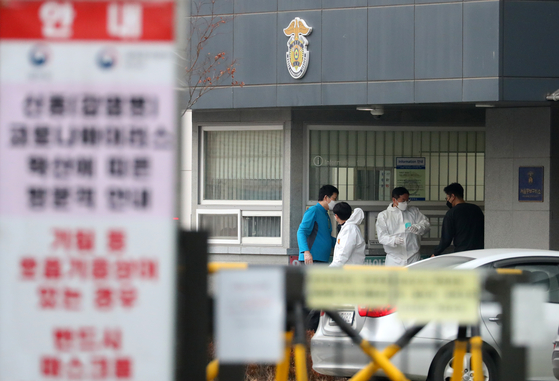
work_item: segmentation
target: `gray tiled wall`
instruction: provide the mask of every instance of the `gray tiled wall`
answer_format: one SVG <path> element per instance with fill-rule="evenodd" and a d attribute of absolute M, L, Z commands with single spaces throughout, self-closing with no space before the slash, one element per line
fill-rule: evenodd
<path fill-rule="evenodd" d="M 238 61 L 236 79 L 247 85 L 230 92 L 215 93 L 215 102 L 205 100 L 198 103 L 198 108 L 219 108 L 230 103 L 235 107 L 267 107 L 315 105 L 342 104 L 449 102 L 471 102 L 509 100 L 539 100 L 559 78 L 559 44 L 544 43 L 555 37 L 555 27 L 559 21 L 559 2 L 510 1 L 504 4 L 504 13 L 500 13 L 501 1 L 491 0 L 471 1 L 449 0 L 217 0 L 216 9 L 231 18 L 222 32 L 208 44 L 207 50 L 211 55 L 223 50 Z M 282 32 L 296 16 L 303 19 L 314 29 L 308 37 L 310 60 L 306 75 L 300 79 L 293 79 L 286 68 L 287 36 Z"/>
<path fill-rule="evenodd" d="M 341 81 L 367 81 L 367 35 L 366 31 L 367 19 L 367 12 L 366 8 L 324 10 L 322 13 L 322 55 L 321 59 L 322 63 L 322 82 Z"/>

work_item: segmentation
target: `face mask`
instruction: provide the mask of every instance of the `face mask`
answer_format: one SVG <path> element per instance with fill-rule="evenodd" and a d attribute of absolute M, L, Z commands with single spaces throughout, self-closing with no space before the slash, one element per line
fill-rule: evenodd
<path fill-rule="evenodd" d="M 446 201 L 446 205 L 448 208 L 452 208 L 453 206 L 451 202 L 450 201 Z"/>
<path fill-rule="evenodd" d="M 397 206 L 397 208 L 403 211 L 405 211 L 406 210 L 408 206 L 408 202 L 399 202 Z"/>
<path fill-rule="evenodd" d="M 337 202 L 333 200 L 331 201 L 330 201 L 328 205 L 329 209 L 329 210 L 333 210 L 333 209 Z"/>

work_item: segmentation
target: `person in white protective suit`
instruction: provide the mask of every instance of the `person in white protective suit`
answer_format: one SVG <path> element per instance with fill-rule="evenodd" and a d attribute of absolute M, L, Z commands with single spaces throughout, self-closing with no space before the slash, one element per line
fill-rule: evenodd
<path fill-rule="evenodd" d="M 358 208 L 352 211 L 351 206 L 345 202 L 338 202 L 333 209 L 334 216 L 337 222 L 341 227 L 337 237 L 334 252 L 333 260 L 329 267 L 341 267 L 346 264 L 363 264 L 365 259 L 365 242 L 362 236 L 359 226 L 362 222 L 364 218 L 364 213 L 362 209 Z"/>
<path fill-rule="evenodd" d="M 379 213 L 376 225 L 376 229 L 379 242 L 383 245 L 386 253 L 385 266 L 404 266 L 418 261 L 422 258 L 420 256 L 421 236 L 430 231 L 430 224 L 428 219 L 415 207 L 409 207 L 409 193 L 407 189 L 403 187 L 397 187 L 392 192 L 392 202 L 385 211 Z"/>

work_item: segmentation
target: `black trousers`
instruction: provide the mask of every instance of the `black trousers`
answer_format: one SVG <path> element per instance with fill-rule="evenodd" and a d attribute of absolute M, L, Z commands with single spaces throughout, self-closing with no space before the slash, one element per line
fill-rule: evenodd
<path fill-rule="evenodd" d="M 315 333 L 318 327 L 320 316 L 321 311 L 319 310 L 311 310 L 306 308 L 305 311 L 306 312 L 305 327 L 307 330 L 311 330 Z M 313 263 L 323 264 L 327 264 L 329 262 L 315 260 Z"/>

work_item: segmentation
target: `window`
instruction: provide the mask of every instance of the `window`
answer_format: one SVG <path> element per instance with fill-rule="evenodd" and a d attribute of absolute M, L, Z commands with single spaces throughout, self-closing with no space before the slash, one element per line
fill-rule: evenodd
<path fill-rule="evenodd" d="M 240 243 L 240 224 L 239 217 L 241 212 L 237 209 L 227 209 L 223 210 L 197 210 L 197 222 L 198 220 L 197 230 L 207 231 L 209 234 L 209 242 L 214 243 L 231 243 L 233 244 Z"/>
<path fill-rule="evenodd" d="M 282 197 L 284 133 L 282 125 L 277 126 L 254 126 L 202 127 L 201 140 L 201 199 L 197 211 L 197 227 L 209 232 L 209 242 L 216 244 L 282 245 Z"/>
<path fill-rule="evenodd" d="M 198 230 L 203 230 L 209 232 L 209 240 L 211 243 L 234 244 L 281 244 L 281 211 L 242 211 L 238 209 L 209 210 L 200 208 L 197 212 L 198 218 Z"/>
<path fill-rule="evenodd" d="M 515 264 L 506 262 L 513 262 L 514 260 L 503 261 L 503 266 L 498 262 L 497 267 L 501 268 L 518 269 L 529 274 L 531 284 L 541 286 L 548 294 L 548 301 L 552 303 L 559 303 L 559 262 L 548 259 L 545 261 L 529 262 L 525 260 Z"/>
<path fill-rule="evenodd" d="M 282 197 L 283 159 L 283 131 L 280 126 L 226 129 L 215 127 L 204 127 L 203 132 L 203 173 L 202 200 L 211 203 L 236 200 L 247 201 L 280 201 Z"/>
<path fill-rule="evenodd" d="M 333 184 L 340 190 L 339 199 L 351 201 L 386 201 L 391 199 L 391 189 L 403 183 L 413 195 L 414 188 L 421 192 L 421 199 L 428 201 L 445 200 L 444 187 L 453 182 L 459 182 L 464 186 L 466 201 L 484 201 L 484 191 L 485 133 L 482 128 L 471 128 L 467 130 L 432 129 L 428 131 L 408 128 L 393 128 L 386 130 L 367 128 L 351 130 L 341 130 L 336 127 L 309 127 L 309 198 L 314 199 L 323 184 Z M 403 173 L 396 168 L 396 158 L 424 158 L 424 170 L 408 173 L 410 180 L 404 180 Z M 415 180 L 409 176 L 416 176 Z"/>
<path fill-rule="evenodd" d="M 264 212 L 242 211 L 242 242 L 245 243 L 281 244 L 281 212 Z"/>

